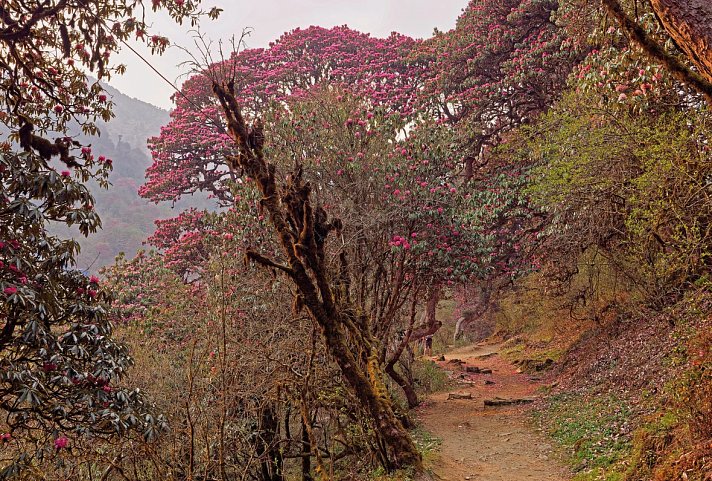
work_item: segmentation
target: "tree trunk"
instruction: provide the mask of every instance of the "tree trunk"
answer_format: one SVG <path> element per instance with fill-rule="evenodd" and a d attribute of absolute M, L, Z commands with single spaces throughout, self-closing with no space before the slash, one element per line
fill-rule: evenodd
<path fill-rule="evenodd" d="M 412 409 L 418 406 L 419 402 L 417 394 L 414 388 L 410 382 L 396 371 L 394 364 L 388 363 L 385 369 L 387 374 L 401 387 L 406 397 L 409 409 Z"/>
<path fill-rule="evenodd" d="M 267 405 L 262 411 L 255 445 L 258 458 L 260 459 L 261 471 L 261 479 L 264 481 L 283 481 L 283 461 L 282 454 L 279 448 L 278 438 L 279 423 L 272 405 Z"/>
<path fill-rule="evenodd" d="M 374 428 L 387 447 L 392 458 L 391 466 L 385 466 L 390 469 L 412 466 L 419 470 L 422 469 L 422 460 L 416 446 L 396 415 L 383 379 L 383 374 L 377 351 L 372 348 L 368 349 L 369 354 L 365 373 L 356 359 L 348 348 L 348 342 L 345 336 L 338 334 L 339 329 L 335 323 L 329 322 L 322 326 L 327 346 L 340 368 L 342 373 L 359 401 L 369 412 L 374 423 Z"/>
<path fill-rule="evenodd" d="M 238 154 L 235 159 L 248 175 L 254 179 L 263 197 L 261 205 L 267 211 L 276 236 L 283 249 L 285 263 L 278 263 L 255 252 L 247 252 L 247 259 L 274 270 L 278 270 L 287 275 L 296 287 L 298 304 L 306 308 L 310 316 L 320 328 L 323 341 L 362 408 L 371 415 L 375 432 L 388 449 L 391 458 L 386 469 L 409 467 L 422 471 L 422 459 L 415 444 L 402 424 L 397 418 L 385 386 L 376 343 L 366 319 L 348 314 L 358 311 L 345 300 L 339 301 L 332 290 L 332 282 L 325 261 L 325 243 L 330 231 L 340 228 L 341 222 L 337 220 L 328 221 L 325 210 L 312 207 L 310 186 L 303 182 L 301 167 L 297 166 L 294 171 L 279 188 L 275 179 L 276 167 L 265 159 L 263 147 L 264 137 L 261 120 L 251 126 L 247 125 L 235 96 L 233 82 L 223 85 L 213 82 L 213 90 L 220 102 L 227 121 L 229 133 L 235 142 Z M 364 361 L 356 356 L 351 348 L 355 342 L 365 355 Z"/>
<path fill-rule="evenodd" d="M 307 453 L 312 453 L 312 447 L 307 426 L 303 418 L 302 419 L 301 432 L 302 452 Z M 311 472 L 311 457 L 306 455 L 301 457 L 301 461 L 302 481 L 314 481 Z"/>
<path fill-rule="evenodd" d="M 651 0 L 651 5 L 663 27 L 695 66 L 703 77 L 712 83 L 712 2 L 708 0 Z"/>

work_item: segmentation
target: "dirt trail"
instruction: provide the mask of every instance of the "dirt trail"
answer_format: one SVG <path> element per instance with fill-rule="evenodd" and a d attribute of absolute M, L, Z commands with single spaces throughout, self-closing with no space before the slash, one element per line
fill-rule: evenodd
<path fill-rule="evenodd" d="M 434 395 L 418 409 L 418 417 L 426 429 L 442 440 L 442 445 L 438 456 L 430 467 L 436 479 L 446 481 L 462 480 L 485 481 L 565 481 L 570 478 L 563 467 L 550 458 L 551 445 L 531 426 L 521 406 L 484 407 L 483 400 L 498 397 L 508 399 L 515 398 L 534 397 L 542 383 L 525 374 L 516 373 L 516 368 L 498 355 L 498 346 L 471 346 L 445 355 L 445 360 L 437 363 L 447 371 L 452 371 L 452 378 L 459 380 L 457 387 L 446 392 Z M 465 373 L 467 366 L 493 370 L 491 374 Z M 471 394 L 473 399 L 448 400 L 448 393 Z M 465 361 L 462 365 L 450 362 L 453 358 Z M 494 384 L 485 384 L 486 379 Z"/>

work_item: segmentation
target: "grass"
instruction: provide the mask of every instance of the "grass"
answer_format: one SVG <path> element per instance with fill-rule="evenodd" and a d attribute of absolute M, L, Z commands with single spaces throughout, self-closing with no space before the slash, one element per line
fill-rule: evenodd
<path fill-rule="evenodd" d="M 420 397 L 445 390 L 449 387 L 450 381 L 445 371 L 438 367 L 436 363 L 428 359 L 417 359 L 412 366 L 412 372 L 416 382 L 416 388 Z"/>
<path fill-rule="evenodd" d="M 589 396 L 563 394 L 551 397 L 549 406 L 535 415 L 542 428 L 546 431 L 562 450 L 576 474 L 573 481 L 617 481 L 625 479 L 625 468 L 622 462 L 630 456 L 632 448 L 629 423 L 631 411 L 623 401 L 613 395 Z"/>

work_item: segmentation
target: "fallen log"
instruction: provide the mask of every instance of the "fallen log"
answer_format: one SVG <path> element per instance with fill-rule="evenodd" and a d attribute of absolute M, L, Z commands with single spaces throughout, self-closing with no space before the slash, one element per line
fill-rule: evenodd
<path fill-rule="evenodd" d="M 488 368 L 483 369 L 475 366 L 467 366 L 466 368 L 466 372 L 468 373 L 481 374 L 490 374 L 492 373 L 492 369 L 486 369 Z"/>
<path fill-rule="evenodd" d="M 536 399 L 531 397 L 523 398 L 510 398 L 508 399 L 496 397 L 492 399 L 484 399 L 484 406 L 500 406 L 517 405 L 533 403 Z"/>
<path fill-rule="evenodd" d="M 449 393 L 448 396 L 447 400 L 469 400 L 473 399 L 471 393 Z"/>

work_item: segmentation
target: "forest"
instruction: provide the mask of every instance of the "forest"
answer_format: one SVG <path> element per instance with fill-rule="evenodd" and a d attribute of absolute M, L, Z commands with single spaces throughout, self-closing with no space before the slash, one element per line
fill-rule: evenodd
<path fill-rule="evenodd" d="M 296 26 L 263 48 L 249 47 L 237 7 L 190 0 L 2 0 L 0 12 L 0 480 L 159 481 L 472 480 L 489 481 L 712 481 L 712 86 L 712 2 L 700 0 L 465 0 L 453 28 L 420 40 L 394 32 L 385 39 L 344 26 Z M 170 56 L 175 43 L 155 29 L 151 15 L 162 15 L 195 36 L 196 50 L 176 88 L 159 72 L 173 103 L 169 117 L 146 103 L 135 118 L 157 116 L 125 131 L 139 137 L 154 123 L 163 127 L 144 136 L 151 163 L 136 182 L 139 151 L 99 136 L 117 113 L 131 110 L 107 82 L 133 73 L 116 58 L 139 42 L 158 56 Z M 139 252 L 124 252 L 100 269 L 77 262 L 86 238 L 125 246 L 160 215 Z M 232 40 L 211 37 L 211 22 L 225 15 L 236 18 Z M 112 219 L 102 229 L 102 211 Z"/>

